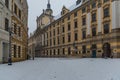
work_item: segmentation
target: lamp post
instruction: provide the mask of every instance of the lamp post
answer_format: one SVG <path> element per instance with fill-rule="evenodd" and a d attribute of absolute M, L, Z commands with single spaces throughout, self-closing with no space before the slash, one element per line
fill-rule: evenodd
<path fill-rule="evenodd" d="M 12 61 L 11 52 L 11 40 L 12 32 L 12 28 L 9 28 L 9 54 L 8 61 L 8 65 L 12 65 Z"/>

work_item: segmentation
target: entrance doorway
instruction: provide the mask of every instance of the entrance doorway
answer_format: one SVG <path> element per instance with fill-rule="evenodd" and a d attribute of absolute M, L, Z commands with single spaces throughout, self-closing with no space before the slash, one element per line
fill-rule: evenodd
<path fill-rule="evenodd" d="M 9 51 L 9 45 L 10 44 L 6 43 L 1 44 L 3 45 L 3 58 L 2 56 L 3 60 L 3 64 L 4 63 L 8 61 Z"/>
<path fill-rule="evenodd" d="M 92 58 L 96 58 L 96 50 L 92 50 Z"/>
<path fill-rule="evenodd" d="M 96 58 L 97 50 L 96 52 L 97 47 L 95 43 L 94 46 L 93 44 L 91 48 L 92 52 L 92 58 Z"/>
<path fill-rule="evenodd" d="M 109 43 L 105 43 L 103 46 L 103 57 L 107 57 L 110 58 L 111 54 L 111 45 Z"/>

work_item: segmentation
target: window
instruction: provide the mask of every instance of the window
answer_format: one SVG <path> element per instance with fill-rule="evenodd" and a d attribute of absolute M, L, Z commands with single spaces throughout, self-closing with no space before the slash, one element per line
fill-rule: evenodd
<path fill-rule="evenodd" d="M 104 18 L 109 17 L 109 7 L 108 7 L 104 9 Z"/>
<path fill-rule="evenodd" d="M 84 8 L 86 7 L 82 8 L 82 13 L 85 13 L 86 12 L 86 8 Z"/>
<path fill-rule="evenodd" d="M 65 55 L 65 48 L 63 48 L 62 51 L 63 51 L 63 55 Z"/>
<path fill-rule="evenodd" d="M 62 39 L 63 45 L 65 42 L 65 37 L 63 35 Z"/>
<path fill-rule="evenodd" d="M 50 50 L 50 55 L 52 55 L 52 50 Z"/>
<path fill-rule="evenodd" d="M 21 35 L 21 28 L 19 26 L 18 31 L 19 38 Z"/>
<path fill-rule="evenodd" d="M 108 2 L 110 0 L 104 0 L 104 3 Z"/>
<path fill-rule="evenodd" d="M 62 23 L 64 23 L 64 19 L 62 19 Z"/>
<path fill-rule="evenodd" d="M 58 49 L 58 55 L 60 55 L 60 49 Z"/>
<path fill-rule="evenodd" d="M 6 17 L 5 19 L 5 30 L 8 31 L 9 31 L 9 21 Z"/>
<path fill-rule="evenodd" d="M 21 57 L 21 48 L 22 47 L 18 46 L 18 57 Z"/>
<path fill-rule="evenodd" d="M 55 27 L 55 24 L 53 24 L 53 27 Z"/>
<path fill-rule="evenodd" d="M 51 30 L 50 32 L 50 37 L 52 37 Z"/>
<path fill-rule="evenodd" d="M 47 33 L 47 39 L 48 37 L 48 31 Z"/>
<path fill-rule="evenodd" d="M 57 22 L 57 25 L 59 25 L 59 22 Z"/>
<path fill-rule="evenodd" d="M 77 28 L 78 26 L 78 24 L 76 20 L 74 23 L 74 27 Z"/>
<path fill-rule="evenodd" d="M 17 26 L 14 22 L 14 34 L 17 34 Z"/>
<path fill-rule="evenodd" d="M 82 47 L 82 53 L 85 54 L 86 52 L 86 46 L 84 44 Z"/>
<path fill-rule="evenodd" d="M 9 0 L 5 0 L 5 4 L 8 9 L 9 7 Z"/>
<path fill-rule="evenodd" d="M 96 13 L 93 13 L 92 16 L 92 22 L 95 22 L 96 20 Z"/>
<path fill-rule="evenodd" d="M 57 38 L 58 42 L 58 46 L 60 43 L 59 36 Z"/>
<path fill-rule="evenodd" d="M 56 52 L 54 48 L 54 55 L 56 55 Z"/>
<path fill-rule="evenodd" d="M 65 10 L 64 11 L 63 9 L 62 14 L 65 14 Z"/>
<path fill-rule="evenodd" d="M 96 6 L 96 2 L 93 2 L 92 4 L 92 8 L 95 8 Z"/>
<path fill-rule="evenodd" d="M 17 6 L 18 5 L 14 4 L 14 12 L 17 16 Z"/>
<path fill-rule="evenodd" d="M 68 34 L 68 42 L 71 42 L 71 36 L 72 35 Z"/>
<path fill-rule="evenodd" d="M 53 35 L 55 36 L 55 28 L 53 31 Z"/>
<path fill-rule="evenodd" d="M 97 49 L 97 48 L 96 44 L 92 44 L 91 49 Z"/>
<path fill-rule="evenodd" d="M 78 34 L 76 32 L 74 35 L 75 37 L 75 41 L 79 40 L 78 39 Z"/>
<path fill-rule="evenodd" d="M 45 34 L 43 34 L 44 36 L 44 42 L 46 38 L 45 35 Z"/>
<path fill-rule="evenodd" d="M 85 39 L 86 37 L 86 31 L 82 31 L 82 38 Z"/>
<path fill-rule="evenodd" d="M 96 36 L 96 28 L 92 28 L 92 36 Z"/>
<path fill-rule="evenodd" d="M 48 39 L 47 41 L 47 47 L 48 45 Z"/>
<path fill-rule="evenodd" d="M 76 2 L 76 6 L 77 5 L 81 3 L 81 0 L 77 0 Z"/>
<path fill-rule="evenodd" d="M 74 17 L 77 17 L 77 12 L 75 12 L 74 15 Z"/>
<path fill-rule="evenodd" d="M 68 51 L 68 55 L 72 54 L 71 53 L 71 48 L 69 46 Z"/>
<path fill-rule="evenodd" d="M 57 29 L 58 35 L 59 33 L 59 26 Z"/>
<path fill-rule="evenodd" d="M 70 20 L 70 16 L 68 16 L 68 20 Z"/>
<path fill-rule="evenodd" d="M 55 45 L 55 37 L 53 40 L 53 44 Z"/>
<path fill-rule="evenodd" d="M 82 24 L 83 26 L 86 25 L 86 18 L 84 16 L 82 19 Z"/>
<path fill-rule="evenodd" d="M 52 44 L 52 39 L 50 39 L 50 47 Z"/>
<path fill-rule="evenodd" d="M 47 51 L 47 57 L 48 55 L 48 49 Z"/>
<path fill-rule="evenodd" d="M 45 40 L 44 42 L 44 46 L 47 46 L 45 44 Z"/>
<path fill-rule="evenodd" d="M 68 31 L 72 30 L 71 29 L 71 26 L 69 22 L 68 24 Z"/>
<path fill-rule="evenodd" d="M 22 0 L 20 0 L 20 3 L 22 3 Z"/>
<path fill-rule="evenodd" d="M 62 30 L 63 34 L 65 32 L 64 27 L 63 25 Z"/>
<path fill-rule="evenodd" d="M 104 34 L 108 34 L 109 32 L 109 24 L 107 23 L 108 24 L 104 24 Z"/>
<path fill-rule="evenodd" d="M 16 47 L 18 46 L 14 45 L 14 58 L 18 57 L 17 56 L 16 50 L 17 52 Z"/>
<path fill-rule="evenodd" d="M 21 20 L 21 10 L 19 10 L 19 17 Z"/>

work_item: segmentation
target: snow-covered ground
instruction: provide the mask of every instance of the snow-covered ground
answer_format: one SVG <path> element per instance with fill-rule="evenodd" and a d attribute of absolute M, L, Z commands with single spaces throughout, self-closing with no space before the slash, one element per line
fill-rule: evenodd
<path fill-rule="evenodd" d="M 12 66 L 8 66 L 7 64 L 0 64 L 0 80 L 120 80 L 120 59 L 91 59 L 87 58 L 81 59 L 74 59 L 68 58 L 70 59 L 56 58 L 51 58 L 53 59 L 47 58 L 39 58 L 41 59 L 30 60 L 22 62 L 15 63 L 14 62 Z"/>

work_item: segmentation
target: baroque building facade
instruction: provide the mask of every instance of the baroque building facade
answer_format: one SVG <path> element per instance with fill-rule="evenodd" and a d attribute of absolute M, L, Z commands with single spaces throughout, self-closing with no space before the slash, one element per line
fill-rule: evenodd
<path fill-rule="evenodd" d="M 74 57 L 72 56 L 79 57 L 94 57 L 92 58 L 101 57 L 120 57 L 120 0 L 77 0 L 76 3 L 69 8 L 65 8 L 67 7 L 63 6 L 62 10 L 58 16 L 52 17 L 52 15 L 46 17 L 48 18 L 47 21 L 45 17 L 46 16 L 42 16 L 43 14 L 41 16 L 39 19 L 37 17 L 37 24 L 41 24 L 40 23 L 45 21 L 44 25 L 38 25 L 36 30 L 33 36 L 30 36 L 34 38 L 35 42 L 35 56 L 38 57 Z M 50 7 L 50 3 L 48 3 L 49 5 L 48 9 L 45 10 L 47 10 L 52 11 Z M 48 22 L 46 24 L 45 20 L 46 21 Z"/>
<path fill-rule="evenodd" d="M 11 3 L 10 4 L 11 0 L 0 0 L 0 63 L 2 63 L 7 62 L 9 54 L 9 29 L 11 26 L 11 15 L 12 17 L 11 9 L 11 5 L 10 7 Z"/>
<path fill-rule="evenodd" d="M 11 44 L 12 44 L 11 48 L 12 46 L 11 51 L 12 61 L 18 61 L 25 60 L 27 57 L 27 53 L 28 49 L 27 51 L 28 45 L 28 7 L 27 0 L 12 0 L 11 3 L 11 8 L 12 6 L 11 10 L 13 14 L 12 17 L 12 34 L 13 32 L 12 37 Z"/>

